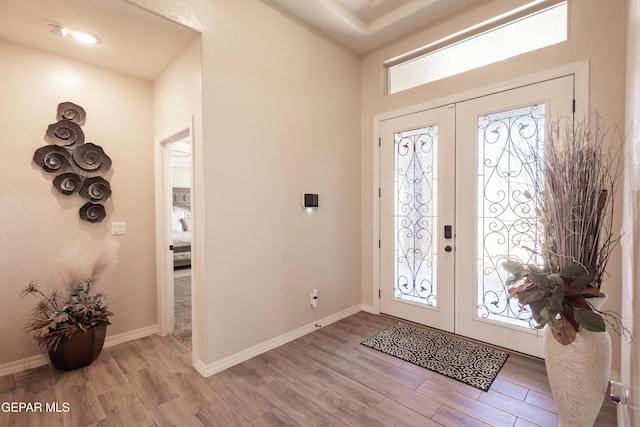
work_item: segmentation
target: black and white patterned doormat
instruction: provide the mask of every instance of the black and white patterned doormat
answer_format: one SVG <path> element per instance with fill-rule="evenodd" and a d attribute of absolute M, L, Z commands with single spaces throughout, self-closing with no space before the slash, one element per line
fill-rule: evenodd
<path fill-rule="evenodd" d="M 404 323 L 398 322 L 374 336 L 364 340 L 361 344 L 371 348 L 470 385 L 484 391 L 488 390 L 508 357 L 508 353 L 481 345 L 415 327 Z"/>

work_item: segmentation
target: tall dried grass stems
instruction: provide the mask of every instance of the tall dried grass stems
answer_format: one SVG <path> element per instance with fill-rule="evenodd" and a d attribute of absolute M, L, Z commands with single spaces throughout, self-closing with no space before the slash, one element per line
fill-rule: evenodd
<path fill-rule="evenodd" d="M 61 269 L 63 273 L 60 278 L 62 286 L 68 289 L 83 281 L 95 283 L 109 270 L 109 268 L 117 263 L 117 254 L 119 247 L 118 242 L 112 239 L 108 239 L 103 242 L 97 253 L 89 251 L 78 246 L 71 248 L 67 248 L 63 253 L 61 260 Z"/>
<path fill-rule="evenodd" d="M 40 283 L 33 281 L 21 292 L 22 297 L 30 294 L 40 298 L 32 312 L 31 318 L 25 329 L 32 331 L 34 339 L 40 344 L 50 350 L 55 350 L 60 342 L 64 339 L 99 325 L 110 325 L 109 319 L 113 314 L 107 305 L 106 296 L 103 292 L 95 292 L 94 287 L 96 283 L 110 267 L 117 262 L 118 243 L 113 240 L 107 240 L 98 254 L 82 251 L 78 248 L 66 251 L 63 258 L 63 272 L 59 278 L 66 291 L 55 290 L 48 292 L 40 290 Z"/>
<path fill-rule="evenodd" d="M 599 114 L 592 112 L 576 118 L 563 117 L 550 126 L 543 147 L 532 144 L 530 149 L 532 164 L 537 166 L 533 169 L 534 199 L 542 237 L 540 245 L 545 270 L 556 273 L 576 264 L 580 265 L 593 276 L 592 286 L 599 290 L 605 277 L 607 264 L 614 249 L 622 237 L 613 230 L 613 214 L 616 194 L 622 178 L 622 144 L 624 137 L 618 126 L 612 125 L 605 127 Z"/>

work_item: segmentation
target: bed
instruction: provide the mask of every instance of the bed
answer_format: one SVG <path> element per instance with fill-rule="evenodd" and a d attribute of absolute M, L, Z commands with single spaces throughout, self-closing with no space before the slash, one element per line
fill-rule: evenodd
<path fill-rule="evenodd" d="M 190 207 L 191 203 L 190 196 L 190 188 L 174 187 L 173 192 L 172 224 L 173 244 L 173 250 L 174 268 L 187 267 L 191 265 L 191 216 Z"/>

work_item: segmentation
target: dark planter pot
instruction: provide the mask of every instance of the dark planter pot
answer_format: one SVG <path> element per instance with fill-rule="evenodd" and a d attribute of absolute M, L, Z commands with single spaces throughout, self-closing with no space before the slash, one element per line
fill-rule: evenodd
<path fill-rule="evenodd" d="M 69 371 L 90 365 L 99 356 L 104 344 L 106 333 L 106 325 L 94 327 L 86 331 L 64 339 L 60 342 L 55 350 L 48 350 L 49 357 L 54 367 L 60 370 Z"/>

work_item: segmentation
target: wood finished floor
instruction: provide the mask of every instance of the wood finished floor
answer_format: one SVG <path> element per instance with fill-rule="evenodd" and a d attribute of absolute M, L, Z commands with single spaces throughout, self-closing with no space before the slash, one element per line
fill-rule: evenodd
<path fill-rule="evenodd" d="M 91 366 L 70 372 L 60 372 L 48 365 L 0 378 L 0 402 L 41 402 L 44 410 L 46 402 L 68 403 L 70 411 L 66 413 L 0 413 L 0 426 L 256 426 L 517 426 L 557 426 L 557 417 L 542 361 L 512 353 L 488 393 L 360 345 L 361 341 L 394 323 L 396 319 L 361 312 L 205 379 L 190 367 L 190 351 L 173 337 L 151 336 L 105 349 Z M 616 426 L 616 406 L 606 399 L 595 426 Z"/>

